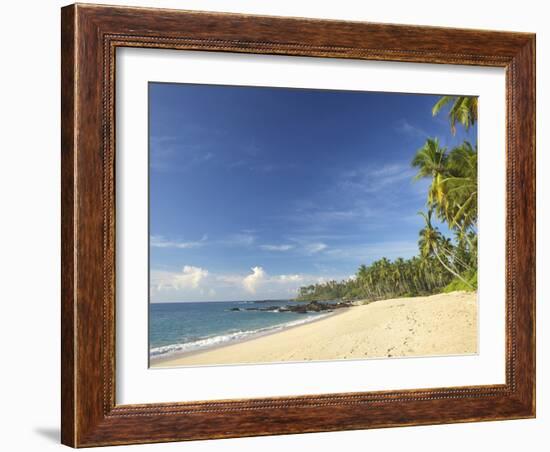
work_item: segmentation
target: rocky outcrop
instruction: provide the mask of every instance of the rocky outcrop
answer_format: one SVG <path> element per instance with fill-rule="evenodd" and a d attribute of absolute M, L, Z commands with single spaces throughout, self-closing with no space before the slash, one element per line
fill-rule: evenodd
<path fill-rule="evenodd" d="M 325 303 L 314 301 L 311 302 L 293 305 L 258 307 L 248 307 L 243 309 L 237 308 L 231 308 L 230 311 L 261 311 L 284 312 L 292 312 L 304 314 L 312 312 L 317 312 L 332 311 L 336 309 L 351 307 L 353 305 L 349 302 Z"/>

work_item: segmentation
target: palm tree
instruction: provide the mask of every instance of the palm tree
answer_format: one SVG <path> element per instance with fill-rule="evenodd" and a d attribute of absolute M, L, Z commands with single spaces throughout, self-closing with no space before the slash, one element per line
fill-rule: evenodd
<path fill-rule="evenodd" d="M 446 171 L 447 157 L 445 148 L 440 147 L 438 138 L 428 138 L 422 148 L 418 149 L 412 161 L 412 166 L 417 167 L 419 171 L 415 178 L 419 179 L 427 177 L 433 177 L 438 174 L 442 174 Z"/>
<path fill-rule="evenodd" d="M 360 266 L 357 272 L 357 278 L 360 280 L 365 280 L 368 273 L 368 269 L 364 264 Z"/>
<path fill-rule="evenodd" d="M 475 228 L 477 221 L 477 149 L 474 149 L 470 143 L 466 142 L 448 152 L 445 148 L 441 148 L 437 139 L 428 139 L 423 147 L 418 150 L 412 161 L 412 166 L 417 167 L 418 172 L 414 179 L 432 177 L 432 183 L 428 192 L 428 204 L 430 208 L 434 208 L 439 218 L 447 222 L 450 228 L 458 230 L 465 236 L 470 228 Z"/>
<path fill-rule="evenodd" d="M 428 138 L 422 148 L 418 149 L 412 161 L 412 166 L 418 168 L 418 172 L 414 179 L 428 178 L 432 178 L 432 182 L 428 194 L 428 200 L 429 206 L 438 206 L 438 215 L 444 217 L 445 205 L 446 199 L 444 195 L 444 178 L 447 173 L 447 162 L 448 158 L 446 148 L 440 147 L 438 138 Z"/>
<path fill-rule="evenodd" d="M 475 227 L 477 220 L 477 195 L 478 191 L 477 180 L 477 149 L 474 149 L 470 143 L 465 141 L 463 144 L 453 149 L 449 154 L 447 165 L 449 175 L 443 181 L 445 188 L 446 195 L 449 199 L 449 210 L 447 213 L 447 219 L 449 226 L 460 229 L 462 234 L 466 234 L 468 228 Z"/>
<path fill-rule="evenodd" d="M 419 240 L 418 244 L 422 257 L 426 258 L 431 256 L 435 256 L 442 266 L 448 271 L 467 285 L 468 287 L 473 288 L 457 271 L 450 266 L 448 262 L 445 263 L 446 257 L 442 258 L 440 248 L 445 239 L 436 227 L 435 229 L 431 223 L 432 211 L 430 208 L 427 213 L 423 212 L 418 212 L 425 219 L 425 226 L 419 233 Z"/>
<path fill-rule="evenodd" d="M 462 124 L 465 128 L 467 130 L 477 122 L 478 98 L 474 96 L 442 96 L 434 106 L 433 105 L 432 112 L 433 116 L 439 113 L 443 107 L 452 102 L 452 105 L 448 114 L 453 135 L 456 133 L 456 123 L 458 122 Z"/>

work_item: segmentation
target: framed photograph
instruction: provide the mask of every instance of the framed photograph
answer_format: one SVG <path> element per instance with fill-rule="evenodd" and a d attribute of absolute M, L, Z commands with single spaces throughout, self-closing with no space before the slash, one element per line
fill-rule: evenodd
<path fill-rule="evenodd" d="M 525 418 L 535 417 L 535 38 L 534 34 L 75 4 L 62 8 L 62 443 L 78 447 Z"/>

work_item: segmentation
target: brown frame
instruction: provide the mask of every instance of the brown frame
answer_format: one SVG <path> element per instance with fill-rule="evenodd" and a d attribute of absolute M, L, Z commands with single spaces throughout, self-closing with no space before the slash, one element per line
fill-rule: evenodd
<path fill-rule="evenodd" d="M 62 443 L 75 447 L 326 431 L 459 422 L 526 418 L 535 417 L 535 34 L 272 17 L 77 4 L 62 8 L 62 365 Z M 120 406 L 115 404 L 115 261 L 114 86 L 115 48 L 124 46 L 269 54 L 505 67 L 506 71 L 506 168 L 506 383 L 502 385 L 318 395 L 310 396 Z"/>

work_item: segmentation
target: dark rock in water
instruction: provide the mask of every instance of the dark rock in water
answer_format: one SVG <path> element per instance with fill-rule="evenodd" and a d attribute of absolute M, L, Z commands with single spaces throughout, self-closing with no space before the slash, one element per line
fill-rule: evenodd
<path fill-rule="evenodd" d="M 306 304 L 290 305 L 285 306 L 285 309 L 292 312 L 302 313 L 311 312 L 316 312 L 331 311 L 335 309 L 352 306 L 348 303 L 339 303 L 335 304 L 313 301 Z"/>
<path fill-rule="evenodd" d="M 267 307 L 249 307 L 244 310 L 248 311 L 277 311 L 279 310 L 279 306 L 269 306 Z"/>
<path fill-rule="evenodd" d="M 258 307 L 248 307 L 243 310 L 248 311 L 260 311 L 283 312 L 291 312 L 303 314 L 310 312 L 317 312 L 330 311 L 337 309 L 350 307 L 353 305 L 348 302 L 339 302 L 334 304 L 315 301 L 312 301 L 306 304 L 304 303 L 293 305 Z M 231 308 L 230 311 L 241 311 L 244 309 L 236 308 Z"/>

